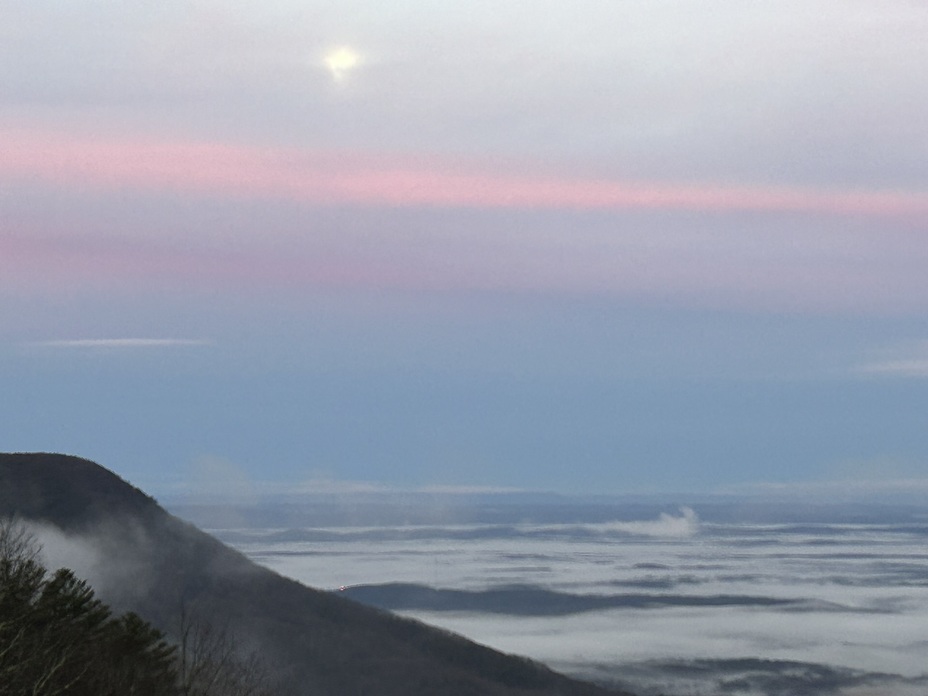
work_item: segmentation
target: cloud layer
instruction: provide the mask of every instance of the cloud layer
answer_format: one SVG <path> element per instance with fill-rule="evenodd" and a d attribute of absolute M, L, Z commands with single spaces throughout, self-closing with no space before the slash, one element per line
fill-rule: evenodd
<path fill-rule="evenodd" d="M 244 552 L 284 574 L 324 588 L 368 584 L 350 592 L 408 605 L 404 612 L 504 650 L 539 658 L 567 671 L 614 682 L 639 693 L 733 690 L 750 694 L 826 693 L 857 694 L 868 685 L 887 693 L 916 693 L 925 680 L 922 652 L 928 608 L 922 598 L 924 525 L 917 517 L 877 519 L 869 524 L 783 522 L 802 508 L 780 508 L 781 523 L 704 522 L 696 536 L 651 538 L 610 534 L 590 536 L 582 525 L 560 524 L 561 535 L 497 535 L 498 525 L 472 525 L 473 536 L 461 536 L 456 526 L 315 529 L 313 538 L 283 540 L 257 530 L 233 540 Z M 622 525 L 654 525 L 652 519 Z M 861 516 L 860 505 L 845 514 Z M 446 590 L 431 593 L 424 585 Z"/>

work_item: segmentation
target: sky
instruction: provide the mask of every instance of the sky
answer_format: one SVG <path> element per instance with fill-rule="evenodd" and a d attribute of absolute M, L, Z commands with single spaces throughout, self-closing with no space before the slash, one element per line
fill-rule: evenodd
<path fill-rule="evenodd" d="M 920 0 L 703 0 L 602 0 L 441 3 L 420 0 L 320 2 L 0 0 L 0 450 L 59 451 L 90 457 L 158 496 L 184 491 L 453 490 L 539 490 L 578 494 L 813 490 L 829 497 L 852 485 L 928 490 L 928 43 L 928 7 Z"/>

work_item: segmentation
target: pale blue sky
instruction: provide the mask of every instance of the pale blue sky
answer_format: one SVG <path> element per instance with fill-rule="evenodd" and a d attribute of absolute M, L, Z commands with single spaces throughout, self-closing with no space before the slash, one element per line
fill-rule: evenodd
<path fill-rule="evenodd" d="M 595 492 L 723 490 L 758 483 L 895 481 L 928 489 L 928 176 L 927 7 L 916 2 L 678 2 L 466 3 L 317 3 L 95 2 L 76 4 L 0 1 L 0 450 L 59 450 L 91 457 L 155 493 L 201 487 L 217 475 L 255 489 L 336 484 L 404 488 L 451 485 Z M 333 74 L 325 60 L 342 47 L 357 61 Z"/>

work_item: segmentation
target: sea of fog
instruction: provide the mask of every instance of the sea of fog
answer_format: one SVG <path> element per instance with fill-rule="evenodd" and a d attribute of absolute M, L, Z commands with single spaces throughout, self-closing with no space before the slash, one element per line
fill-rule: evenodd
<path fill-rule="evenodd" d="M 549 510 L 536 521 L 475 520 L 472 514 L 467 522 L 214 528 L 209 531 L 261 564 L 291 578 L 445 628 L 497 649 L 535 658 L 563 672 L 644 694 L 724 694 L 778 696 L 809 694 L 853 696 L 928 694 L 928 523 L 916 515 L 904 520 L 768 522 L 705 519 L 699 508 L 660 513 L 650 518 L 588 521 L 560 520 Z"/>

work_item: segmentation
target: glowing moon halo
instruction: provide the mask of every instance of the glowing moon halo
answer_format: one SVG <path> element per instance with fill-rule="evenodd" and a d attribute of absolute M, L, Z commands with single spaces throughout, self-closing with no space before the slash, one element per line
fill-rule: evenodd
<path fill-rule="evenodd" d="M 358 54 L 349 47 L 344 46 L 336 49 L 326 55 L 325 62 L 331 73 L 334 80 L 339 81 L 343 80 L 348 72 L 358 65 L 360 58 Z"/>

